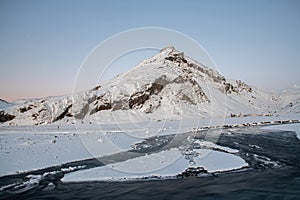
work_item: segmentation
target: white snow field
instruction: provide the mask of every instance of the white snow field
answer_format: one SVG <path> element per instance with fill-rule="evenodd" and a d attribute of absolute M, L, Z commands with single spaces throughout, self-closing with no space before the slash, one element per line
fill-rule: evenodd
<path fill-rule="evenodd" d="M 80 132 L 72 127 L 65 130 L 54 130 L 49 129 L 42 130 L 39 127 L 36 131 L 33 126 L 32 128 L 27 127 L 27 130 L 10 130 L 0 131 L 0 158 L 1 162 L 0 169 L 0 176 L 18 173 L 19 172 L 30 171 L 47 167 L 59 165 L 63 163 L 112 154 L 130 149 L 130 145 L 135 142 L 141 141 L 142 139 L 133 137 L 124 133 L 113 134 L 89 130 Z"/>
<path fill-rule="evenodd" d="M 17 131 L 10 131 L 6 132 L 0 132 L 0 146 L 1 150 L 0 157 L 1 162 L 0 171 L 0 176 L 12 174 L 19 172 L 28 171 L 57 165 L 69 161 L 82 159 L 91 157 L 82 144 L 77 134 L 68 132 L 55 132 Z"/>

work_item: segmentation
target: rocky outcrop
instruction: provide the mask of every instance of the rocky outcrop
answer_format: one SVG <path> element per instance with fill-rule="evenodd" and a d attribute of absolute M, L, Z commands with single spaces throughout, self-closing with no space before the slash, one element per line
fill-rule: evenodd
<path fill-rule="evenodd" d="M 69 111 L 72 106 L 72 104 L 68 106 L 63 110 L 63 112 L 53 119 L 53 122 L 63 119 L 67 114 L 68 116 Z"/>
<path fill-rule="evenodd" d="M 225 82 L 223 82 L 224 88 L 224 92 L 227 94 L 235 93 L 239 93 L 236 87 L 235 88 L 232 84 Z"/>
<path fill-rule="evenodd" d="M 129 99 L 129 107 L 130 109 L 138 107 L 143 104 L 144 104 L 146 100 L 148 100 L 150 96 L 154 94 L 156 95 L 160 93 L 164 86 L 164 85 L 161 84 L 163 83 L 159 83 L 155 82 L 151 84 L 145 87 L 147 88 L 143 91 L 137 92 L 131 95 Z"/>
<path fill-rule="evenodd" d="M 134 94 L 131 95 L 128 102 L 129 106 L 130 109 L 134 108 L 138 108 L 142 106 L 150 97 L 152 95 L 158 95 L 163 89 L 166 85 L 170 83 L 170 81 L 165 77 L 167 76 L 163 75 L 162 76 L 158 78 L 152 83 L 148 84 L 143 87 L 144 89 L 134 93 Z M 149 113 L 151 111 L 148 109 L 147 113 Z M 151 106 L 152 108 L 152 105 Z"/>
<path fill-rule="evenodd" d="M 95 103 L 95 107 L 91 109 L 90 113 L 89 114 L 91 115 L 100 111 L 104 110 L 108 110 L 112 109 L 112 106 L 110 102 L 108 102 L 96 101 Z"/>
<path fill-rule="evenodd" d="M 81 104 L 80 109 L 75 113 L 72 115 L 76 118 L 74 119 L 83 119 L 85 117 L 89 110 L 89 106 L 88 102 L 83 102 L 85 103 Z"/>
<path fill-rule="evenodd" d="M 3 112 L 5 111 L 0 111 L 0 122 L 5 122 L 13 120 L 16 116 L 8 113 Z"/>
<path fill-rule="evenodd" d="M 244 82 L 243 82 L 240 80 L 236 80 L 237 87 L 238 87 L 240 92 L 245 91 L 250 92 L 248 93 L 252 93 L 252 88 Z"/>

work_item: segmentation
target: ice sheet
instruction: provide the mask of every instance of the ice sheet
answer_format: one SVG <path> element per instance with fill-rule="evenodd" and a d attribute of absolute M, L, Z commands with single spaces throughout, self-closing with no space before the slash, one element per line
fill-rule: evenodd
<path fill-rule="evenodd" d="M 175 176 L 184 171 L 188 167 L 192 165 L 188 162 L 177 148 L 174 148 L 168 151 L 164 151 L 121 162 L 91 169 L 79 171 L 67 174 L 62 180 L 64 182 L 98 181 L 117 180 L 125 180 L 138 178 L 158 176 L 159 177 L 166 177 Z M 247 164 L 241 157 L 227 153 L 206 149 L 197 150 L 199 154 L 206 153 L 205 157 L 199 157 L 195 159 L 196 163 L 192 166 L 199 166 L 203 167 L 210 172 L 219 172 L 237 169 L 247 166 Z"/>

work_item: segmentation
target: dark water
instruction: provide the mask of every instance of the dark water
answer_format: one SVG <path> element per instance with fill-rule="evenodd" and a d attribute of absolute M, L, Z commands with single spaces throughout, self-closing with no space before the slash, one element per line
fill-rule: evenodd
<path fill-rule="evenodd" d="M 0 199 L 300 199 L 300 143 L 293 132 L 281 131 L 276 132 L 254 129 L 252 130 L 237 130 L 230 134 L 224 132 L 219 139 L 218 144 L 234 148 L 240 150 L 240 156 L 249 164 L 249 168 L 242 171 L 229 172 L 201 177 L 192 177 L 180 179 L 164 180 L 113 182 L 94 182 L 72 183 L 63 183 L 59 181 L 63 176 L 63 173 L 59 173 L 52 177 L 48 177 L 44 184 L 41 182 L 35 187 L 27 191 L 21 192 L 17 194 L 12 194 L 13 190 L 8 190 L 0 192 Z M 2 186 L 24 179 L 27 174 L 22 174 L 0 178 Z M 274 161 L 279 165 L 265 163 L 263 159 L 255 159 L 255 155 L 269 158 Z M 86 163 L 91 168 L 97 165 L 95 160 L 86 160 L 76 164 Z M 52 168 L 35 171 L 31 174 L 40 174 L 46 171 L 59 170 Z M 69 163 L 64 166 L 73 166 L 77 163 Z M 44 186 L 51 182 L 53 187 Z"/>
<path fill-rule="evenodd" d="M 128 182 L 96 182 L 76 183 L 60 184 L 55 188 L 49 191 L 37 190 L 33 190 L 22 194 L 14 195 L 7 195 L 2 199 L 201 199 L 288 199 L 299 199 L 300 193 L 300 175 L 299 170 L 293 169 L 282 169 L 278 170 L 268 170 L 261 172 L 243 172 L 219 175 L 215 177 L 193 178 L 173 180 L 146 181 Z"/>

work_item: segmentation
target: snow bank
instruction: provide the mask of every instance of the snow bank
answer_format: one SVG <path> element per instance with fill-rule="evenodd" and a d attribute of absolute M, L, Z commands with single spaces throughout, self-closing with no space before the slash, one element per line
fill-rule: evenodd
<path fill-rule="evenodd" d="M 12 174 L 19 172 L 26 171 L 48 167 L 56 165 L 69 161 L 78 160 L 87 158 L 92 157 L 82 144 L 77 134 L 71 132 L 67 133 L 40 133 L 32 132 L 12 131 L 9 132 L 0 132 L 0 145 L 1 149 L 0 156 L 1 163 L 0 168 L 0 176 Z"/>
<path fill-rule="evenodd" d="M 128 136 L 124 133 L 112 134 L 107 134 L 104 132 L 97 132 L 97 130 L 78 133 L 76 129 L 56 130 L 43 130 L 40 128 L 36 130 L 33 128 L 26 130 L 4 130 L 0 131 L 0 158 L 1 162 L 0 169 L 0 176 L 18 173 L 18 172 L 29 171 L 62 164 L 63 163 L 80 160 L 116 153 L 131 149 L 130 145 L 134 142 L 142 141 L 141 139 Z"/>

